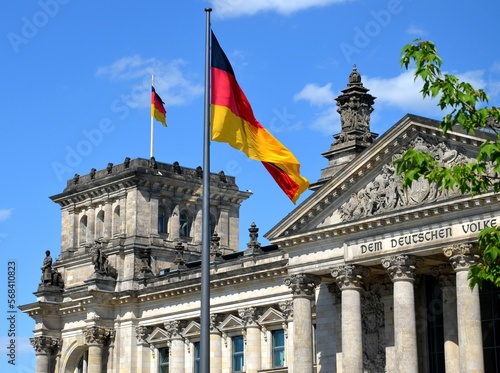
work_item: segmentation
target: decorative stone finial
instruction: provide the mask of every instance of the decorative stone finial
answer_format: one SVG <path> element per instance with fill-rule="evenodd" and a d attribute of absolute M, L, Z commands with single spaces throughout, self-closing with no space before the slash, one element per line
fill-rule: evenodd
<path fill-rule="evenodd" d="M 361 76 L 357 69 L 356 65 L 354 63 L 353 68 L 353 69 L 349 76 L 349 81 L 348 86 L 354 86 L 354 85 L 358 86 L 362 86 L 361 80 Z"/>
<path fill-rule="evenodd" d="M 249 233 L 250 240 L 247 244 L 248 251 L 245 251 L 244 255 L 251 255 L 258 254 L 262 252 L 261 248 L 261 244 L 257 241 L 259 228 L 257 228 L 255 223 L 253 222 L 252 221 L 251 227 L 248 229 L 250 234 Z"/>

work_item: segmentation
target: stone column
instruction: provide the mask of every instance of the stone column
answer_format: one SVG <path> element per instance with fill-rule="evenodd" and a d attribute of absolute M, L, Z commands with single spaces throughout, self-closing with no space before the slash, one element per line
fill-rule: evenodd
<path fill-rule="evenodd" d="M 92 245 L 94 244 L 95 236 L 95 206 L 91 205 L 86 209 L 87 221 L 86 243 L 88 246 L 88 244 Z"/>
<path fill-rule="evenodd" d="M 444 264 L 439 266 L 431 268 L 431 272 L 438 280 L 442 290 L 443 312 L 444 347 L 445 359 L 445 365 L 446 373 L 452 373 L 459 372 L 459 357 L 458 334 L 457 311 L 456 282 L 456 277 L 452 267 L 448 264 Z"/>
<path fill-rule="evenodd" d="M 103 236 L 106 240 L 111 238 L 112 228 L 112 218 L 113 220 L 112 211 L 112 207 L 111 202 L 112 201 L 108 200 L 105 202 L 104 209 L 104 213 L 103 232 Z"/>
<path fill-rule="evenodd" d="M 221 372 L 222 368 L 222 344 L 221 333 L 218 326 L 222 320 L 222 315 L 215 314 L 211 314 L 210 317 L 210 372 Z"/>
<path fill-rule="evenodd" d="M 293 353 L 291 353 L 291 363 L 293 372 L 308 373 L 313 373 L 313 346 L 312 323 L 312 308 L 315 298 L 315 288 L 322 282 L 320 277 L 307 274 L 298 274 L 285 278 L 285 284 L 291 289 L 293 297 L 293 312 L 294 316 L 293 329 Z"/>
<path fill-rule="evenodd" d="M 54 349 L 59 345 L 59 340 L 55 338 L 46 336 L 38 336 L 30 339 L 30 343 L 35 350 L 36 358 L 36 373 L 49 373 L 51 356 Z"/>
<path fill-rule="evenodd" d="M 137 361 L 137 371 L 144 372 L 150 372 L 152 367 L 151 350 L 149 343 L 147 341 L 148 336 L 152 331 L 152 327 L 140 325 L 135 327 L 135 334 L 137 341 L 137 347 L 136 351 Z M 132 366 L 130 366 L 130 370 L 134 370 Z"/>
<path fill-rule="evenodd" d="M 84 335 L 86 343 L 88 346 L 88 373 L 102 373 L 102 357 L 103 351 L 102 351 L 105 339 L 110 335 L 110 331 L 104 328 L 96 326 L 91 326 L 83 330 Z"/>
<path fill-rule="evenodd" d="M 123 237 L 127 236 L 126 235 L 126 229 L 127 203 L 127 196 L 125 192 L 122 196 L 121 194 L 119 198 L 120 214 L 119 232 L 114 232 L 116 237 L 116 235 Z M 114 218 L 116 218 L 115 215 Z"/>
<path fill-rule="evenodd" d="M 362 281 L 363 277 L 367 277 L 370 272 L 368 268 L 352 265 L 343 265 L 333 269 L 331 273 L 341 291 L 341 302 L 342 344 L 342 371 L 345 373 L 363 373 L 363 357 L 362 334 L 361 301 Z"/>
<path fill-rule="evenodd" d="M 185 322 L 176 320 L 166 322 L 164 326 L 170 336 L 170 371 L 175 372 L 183 372 L 185 369 L 185 345 L 184 338 L 181 334 L 181 330 L 185 327 Z"/>
<path fill-rule="evenodd" d="M 180 208 L 178 204 L 174 206 L 174 207 L 168 223 L 169 225 L 169 240 L 175 240 L 179 238 L 180 220 Z"/>
<path fill-rule="evenodd" d="M 417 335 L 416 330 L 415 297 L 414 292 L 415 270 L 421 260 L 409 255 L 397 255 L 382 259 L 382 264 L 387 271 L 394 284 L 394 331 L 395 345 L 396 369 L 398 373 L 418 373 Z"/>
<path fill-rule="evenodd" d="M 261 330 L 260 326 L 257 322 L 258 317 L 259 317 L 257 308 L 253 307 L 249 307 L 247 308 L 238 310 L 239 317 L 243 320 L 246 332 L 245 345 L 246 345 L 245 358 L 246 373 L 257 373 L 261 368 Z"/>
<path fill-rule="evenodd" d="M 444 250 L 445 255 L 449 258 L 451 264 L 456 273 L 457 316 L 458 330 L 459 358 L 460 372 L 469 373 L 479 373 L 484 372 L 484 364 L 482 338 L 479 291 L 478 287 L 470 288 L 468 280 L 468 271 L 471 265 L 478 262 L 479 256 L 475 254 L 475 249 L 472 244 L 460 244 L 449 247 Z"/>

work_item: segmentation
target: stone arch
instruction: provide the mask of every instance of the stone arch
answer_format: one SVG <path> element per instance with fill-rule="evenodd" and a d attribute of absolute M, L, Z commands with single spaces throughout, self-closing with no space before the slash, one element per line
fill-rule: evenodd
<path fill-rule="evenodd" d="M 61 364 L 61 368 L 62 366 L 61 372 L 68 373 L 75 373 L 80 359 L 85 352 L 89 348 L 85 345 L 81 344 L 75 340 L 68 347 L 62 359 Z"/>

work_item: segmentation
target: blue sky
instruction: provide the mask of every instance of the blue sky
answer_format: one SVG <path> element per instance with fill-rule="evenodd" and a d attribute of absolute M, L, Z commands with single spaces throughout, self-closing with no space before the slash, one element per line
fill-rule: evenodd
<path fill-rule="evenodd" d="M 0 190 L 0 300 L 7 297 L 7 262 L 13 260 L 17 265 L 17 304 L 33 303 L 45 250 L 50 249 L 54 257 L 58 256 L 60 241 L 60 209 L 48 197 L 61 192 L 74 173 L 87 174 L 91 168 L 104 169 L 109 161 L 118 165 L 126 158 L 149 158 L 150 125 L 150 75 L 155 73 L 156 89 L 166 103 L 168 128 L 155 124 L 155 156 L 158 161 L 194 168 L 202 164 L 205 7 L 212 6 L 212 28 L 233 66 L 238 81 L 248 98 L 259 121 L 296 155 L 301 164 L 302 174 L 314 183 L 327 163 L 320 153 L 327 151 L 340 126 L 334 99 L 346 85 L 354 63 L 362 75 L 364 85 L 377 97 L 371 123 L 372 132 L 382 134 L 408 112 L 437 119 L 443 116 L 432 101 L 423 101 L 411 74 L 399 68 L 400 49 L 417 37 L 434 41 L 444 62 L 443 69 L 485 89 L 491 95 L 491 104 L 498 105 L 500 96 L 499 13 L 498 1 L 486 0 L 473 7 L 469 2 L 421 1 L 301 0 L 266 0 L 116 1 L 39 0 L 6 2 L 0 15 L 0 100 L 2 180 Z M 226 144 L 211 143 L 211 170 L 235 176 L 240 189 L 253 191 L 253 195 L 241 208 L 241 249 L 245 249 L 250 225 L 254 221 L 260 229 L 260 243 L 268 243 L 262 236 L 295 207 L 258 162 L 252 161 Z M 6 361 L 7 302 L 3 300 L 0 309 L 0 365 L 12 368 L 11 372 L 34 372 L 34 353 L 28 341 L 35 324 L 29 317 L 18 314 L 17 368 L 9 367 Z M 306 192 L 299 201 L 303 201 L 310 193 Z"/>

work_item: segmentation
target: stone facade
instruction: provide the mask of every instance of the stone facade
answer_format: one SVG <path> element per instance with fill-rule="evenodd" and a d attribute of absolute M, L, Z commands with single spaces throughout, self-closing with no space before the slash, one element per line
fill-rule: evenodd
<path fill-rule="evenodd" d="M 391 163 L 409 146 L 432 153 L 445 167 L 472 159 L 488 134 L 441 133 L 436 121 L 408 114 L 379 138 L 370 131 L 370 117 L 375 99 L 363 85 L 355 68 L 337 101 L 343 127 L 324 156 L 329 161 L 319 180 L 310 186 L 314 193 L 264 235 L 272 244 L 263 247 L 258 241 L 258 227 L 255 223 L 248 229 L 249 241 L 245 250 L 238 251 L 238 213 L 240 204 L 251 195 L 238 189 L 232 176 L 212 174 L 210 204 L 212 230 L 210 280 L 210 371 L 218 373 L 245 372 L 345 373 L 462 372 L 493 372 L 499 367 L 485 360 L 485 356 L 500 358 L 485 351 L 495 327 L 485 328 L 480 306 L 488 299 L 468 286 L 467 269 L 478 260 L 476 251 L 477 234 L 482 228 L 499 224 L 500 202 L 494 193 L 472 197 L 453 191 L 443 192 L 421 179 L 405 190 Z M 32 343 L 37 355 L 37 372 L 148 372 L 196 373 L 199 362 L 200 321 L 201 171 L 141 159 L 125 159 L 125 163 L 73 178 L 62 193 L 51 198 L 61 206 L 62 218 L 61 254 L 45 271 L 34 302 L 20 307 L 36 321 Z"/>

